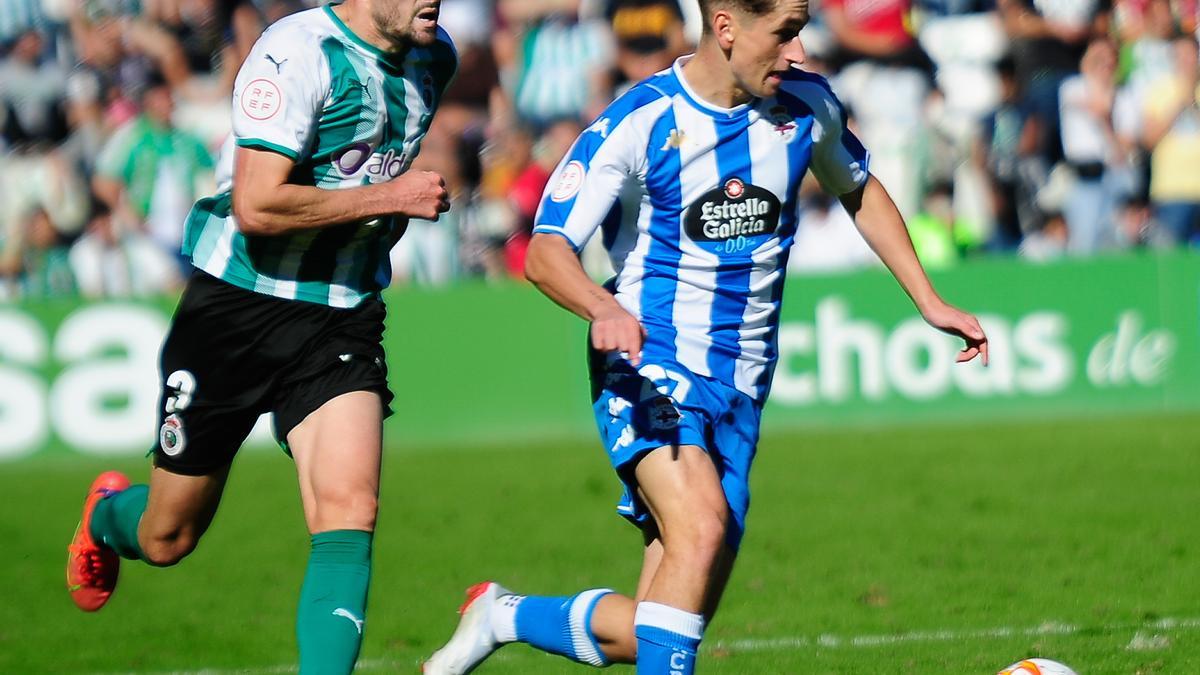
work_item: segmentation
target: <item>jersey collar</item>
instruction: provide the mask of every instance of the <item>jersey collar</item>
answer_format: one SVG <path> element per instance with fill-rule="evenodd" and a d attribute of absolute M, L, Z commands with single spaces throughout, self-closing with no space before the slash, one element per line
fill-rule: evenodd
<path fill-rule="evenodd" d="M 389 64 L 396 65 L 402 64 L 407 55 L 407 49 L 403 52 L 387 52 L 365 41 L 351 30 L 331 8 L 342 3 L 336 2 L 323 5 L 324 12 L 343 34 L 356 45 L 379 59 Z"/>
<path fill-rule="evenodd" d="M 734 107 L 729 108 L 718 106 L 703 99 L 694 91 L 687 81 L 682 68 L 695 54 L 689 54 L 677 58 L 671 68 L 673 74 L 680 86 L 681 94 L 695 107 L 717 119 L 732 119 L 746 114 L 755 103 L 756 99 L 747 102 Z"/>

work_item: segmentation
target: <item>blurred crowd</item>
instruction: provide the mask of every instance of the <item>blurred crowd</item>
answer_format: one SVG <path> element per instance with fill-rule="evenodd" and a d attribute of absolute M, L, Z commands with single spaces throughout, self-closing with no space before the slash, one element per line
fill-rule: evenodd
<path fill-rule="evenodd" d="M 827 75 L 848 108 L 851 125 L 872 152 L 872 167 L 906 217 L 914 243 L 927 267 L 947 267 L 984 255 L 1013 254 L 1040 261 L 1112 250 L 1200 245 L 1200 67 L 1197 56 L 1198 0 L 811 0 L 812 22 L 801 34 L 809 57 L 804 68 Z M 215 155 L 230 129 L 230 91 L 239 65 L 266 24 L 312 5 L 304 0 L 0 0 L 0 298 L 58 296 L 116 297 L 152 294 L 179 287 L 188 266 L 177 252 L 193 200 L 212 193 Z M 437 222 L 414 221 L 392 255 L 398 283 L 442 285 L 466 278 L 519 278 L 535 210 L 550 173 L 577 135 L 615 95 L 691 50 L 701 31 L 696 0 L 442 0 L 441 22 L 458 46 L 461 65 L 414 166 L 442 173 L 451 191 L 454 207 Z M 824 271 L 877 264 L 841 205 L 809 185 L 790 266 L 799 271 Z M 594 242 L 583 253 L 586 266 L 598 278 L 608 273 L 606 257 Z"/>

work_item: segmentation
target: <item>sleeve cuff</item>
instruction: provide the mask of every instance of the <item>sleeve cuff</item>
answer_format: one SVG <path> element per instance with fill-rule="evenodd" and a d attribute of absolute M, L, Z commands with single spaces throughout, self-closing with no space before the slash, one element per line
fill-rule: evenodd
<path fill-rule="evenodd" d="M 847 195 L 863 187 L 869 180 L 871 176 L 870 167 L 870 155 L 868 151 L 862 161 L 861 166 L 862 175 L 847 189 L 838 193 L 836 196 L 842 196 Z"/>
<path fill-rule="evenodd" d="M 535 234 L 549 234 L 559 236 L 566 240 L 573 250 L 577 253 L 581 250 L 581 246 L 577 245 L 566 233 L 556 227 L 544 225 L 540 225 L 533 228 L 532 232 Z"/>
<path fill-rule="evenodd" d="M 298 152 L 286 147 L 260 139 L 252 138 L 240 138 L 236 140 L 236 146 L 267 150 L 283 155 L 291 160 L 296 161 L 299 156 Z"/>

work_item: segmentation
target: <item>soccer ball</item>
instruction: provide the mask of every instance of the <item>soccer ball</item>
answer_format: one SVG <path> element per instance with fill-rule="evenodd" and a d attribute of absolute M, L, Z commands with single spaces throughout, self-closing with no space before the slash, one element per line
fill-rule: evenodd
<path fill-rule="evenodd" d="M 1000 671 L 997 675 L 1077 675 L 1070 667 L 1058 662 L 1040 658 L 1033 658 L 1020 661 L 1009 666 Z"/>

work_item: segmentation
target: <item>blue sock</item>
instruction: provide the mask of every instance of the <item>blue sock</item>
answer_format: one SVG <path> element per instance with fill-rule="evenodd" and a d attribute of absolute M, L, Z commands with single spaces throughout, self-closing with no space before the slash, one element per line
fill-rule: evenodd
<path fill-rule="evenodd" d="M 590 628 L 591 618 L 599 599 L 613 591 L 609 589 L 593 589 L 571 596 L 548 597 L 544 596 L 507 596 L 509 608 L 515 605 L 511 627 L 497 627 L 495 632 L 501 641 L 519 641 L 549 653 L 561 655 L 580 663 L 601 667 L 610 665 Z"/>
<path fill-rule="evenodd" d="M 690 675 L 694 672 L 697 651 L 703 635 L 704 619 L 701 615 L 691 613 L 662 604 L 644 601 L 638 604 L 635 616 L 635 633 L 638 645 L 637 670 L 638 675 Z"/>

